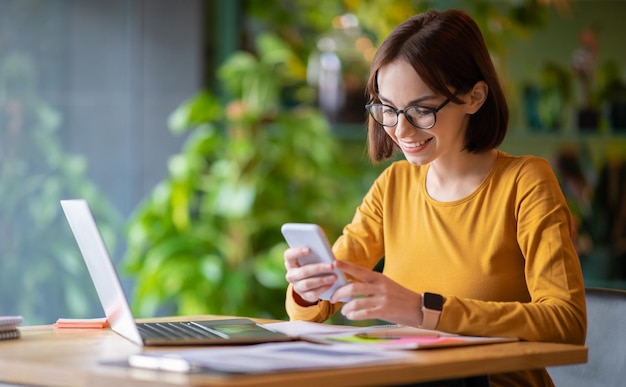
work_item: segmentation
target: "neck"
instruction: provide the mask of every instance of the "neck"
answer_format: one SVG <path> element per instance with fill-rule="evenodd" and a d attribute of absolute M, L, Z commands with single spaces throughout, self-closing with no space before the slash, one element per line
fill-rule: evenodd
<path fill-rule="evenodd" d="M 467 152 L 457 153 L 458 157 L 446 158 L 439 158 L 431 163 L 428 171 L 426 184 L 429 195 L 436 200 L 441 201 L 448 201 L 457 200 L 467 196 L 473 192 L 481 183 L 488 174 L 494 164 L 497 157 L 497 150 L 491 150 L 486 152 L 478 154 L 467 153 Z"/>

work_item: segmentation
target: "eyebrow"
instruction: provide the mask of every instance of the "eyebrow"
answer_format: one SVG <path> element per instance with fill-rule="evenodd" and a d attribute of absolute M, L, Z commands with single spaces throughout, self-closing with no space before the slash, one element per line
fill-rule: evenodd
<path fill-rule="evenodd" d="M 412 100 L 408 102 L 407 106 L 413 106 L 418 105 L 423 102 L 432 100 L 436 99 L 436 96 L 432 95 L 427 95 Z M 379 94 L 379 98 L 381 102 L 388 104 L 390 104 L 395 106 L 390 99 L 388 99 L 383 96 Z"/>

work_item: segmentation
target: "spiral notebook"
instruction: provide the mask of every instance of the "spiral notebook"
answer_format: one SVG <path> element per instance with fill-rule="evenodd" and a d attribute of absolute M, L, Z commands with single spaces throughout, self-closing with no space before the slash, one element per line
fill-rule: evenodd
<path fill-rule="evenodd" d="M 23 320 L 21 316 L 0 316 L 0 340 L 16 339 L 20 337 L 20 332 L 18 328 L 21 324 Z"/>

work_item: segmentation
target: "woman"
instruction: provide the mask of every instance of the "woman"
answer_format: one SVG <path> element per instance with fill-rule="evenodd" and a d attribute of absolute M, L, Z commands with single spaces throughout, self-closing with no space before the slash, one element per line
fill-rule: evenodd
<path fill-rule="evenodd" d="M 429 11 L 410 18 L 395 29 L 379 48 L 372 64 L 367 89 L 370 102 L 366 107 L 370 115 L 368 141 L 370 158 L 375 162 L 390 158 L 398 148 L 407 159 L 391 164 L 376 180 L 332 249 L 337 257 L 336 267 L 353 279 L 336 291 L 329 302 L 317 298 L 335 282 L 331 264 L 299 265 L 298 258 L 308 254 L 307 248 L 290 248 L 284 254 L 288 286 L 286 307 L 291 319 L 323 322 L 339 309 L 350 320 L 373 319 L 466 335 L 516 337 L 523 340 L 584 344 L 586 330 L 586 316 L 583 281 L 579 261 L 570 236 L 570 213 L 553 171 L 545 160 L 532 156 L 516 157 L 497 150 L 505 135 L 508 123 L 508 109 L 496 72 L 476 23 L 462 11 L 449 10 L 443 12 Z M 545 369 L 490 376 L 492 385 L 553 385 Z M 384 256 L 383 274 L 372 270 Z M 345 304 L 337 301 L 354 296 Z"/>

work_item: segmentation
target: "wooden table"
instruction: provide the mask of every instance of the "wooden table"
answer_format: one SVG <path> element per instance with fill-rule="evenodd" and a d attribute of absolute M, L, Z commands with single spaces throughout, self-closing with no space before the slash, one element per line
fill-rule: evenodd
<path fill-rule="evenodd" d="M 236 376 L 205 373 L 201 374 L 184 374 L 135 369 L 124 366 L 124 361 L 130 355 L 141 352 L 142 348 L 125 339 L 109 329 L 56 329 L 51 326 L 21 327 L 22 339 L 0 341 L 0 382 L 44 386 L 257 386 L 296 386 L 300 387 L 363 386 L 393 385 L 498 373 L 560 365 L 583 363 L 587 361 L 587 348 L 583 346 L 551 343 L 516 342 L 465 347 L 412 351 L 412 360 L 378 366 L 355 367 L 323 370 Z M 204 316 L 210 319 L 218 316 Z"/>

